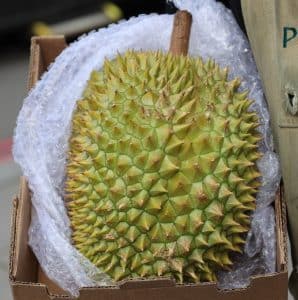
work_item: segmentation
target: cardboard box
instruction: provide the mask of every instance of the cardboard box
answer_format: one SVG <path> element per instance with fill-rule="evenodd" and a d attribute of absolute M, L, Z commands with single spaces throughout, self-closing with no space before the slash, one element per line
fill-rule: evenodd
<path fill-rule="evenodd" d="M 98 287 L 86 288 L 81 289 L 79 299 L 84 300 L 106 299 L 111 300 L 133 300 L 137 299 L 148 300 L 162 300 L 166 299 L 179 300 L 234 300 L 238 299 L 245 300 L 287 300 L 288 277 L 287 270 L 287 254 L 286 211 L 282 193 L 278 191 L 275 202 L 277 245 L 277 269 L 274 274 L 253 276 L 249 288 L 222 291 L 217 288 L 216 283 L 188 284 L 176 284 L 172 281 L 163 279 L 151 280 L 133 280 L 125 282 L 118 287 L 108 287 L 102 288 Z M 26 179 L 22 176 L 19 195 L 13 200 L 13 209 L 11 235 L 9 276 L 14 300 L 68 300 L 74 299 L 45 276 L 27 243 L 28 237 L 28 228 L 30 224 L 31 201 L 30 194 Z M 66 46 L 65 39 L 61 36 L 35 38 L 32 39 L 29 75 L 29 90 L 55 58 Z"/>

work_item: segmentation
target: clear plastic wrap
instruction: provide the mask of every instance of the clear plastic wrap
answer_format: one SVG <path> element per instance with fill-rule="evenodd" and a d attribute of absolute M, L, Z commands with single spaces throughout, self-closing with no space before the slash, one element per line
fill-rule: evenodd
<path fill-rule="evenodd" d="M 14 139 L 14 158 L 20 165 L 32 191 L 32 218 L 29 234 L 29 242 L 41 266 L 49 278 L 59 283 L 62 288 L 77 296 L 79 288 L 83 286 L 106 285 L 114 285 L 110 279 L 80 254 L 71 244 L 70 236 L 71 232 L 63 200 L 63 184 L 65 173 L 65 163 L 72 113 L 77 100 L 81 95 L 92 70 L 101 68 L 105 58 L 112 58 L 128 49 L 162 50 L 167 51 L 169 46 L 173 20 L 173 15 L 143 15 L 84 36 L 64 50 L 28 95 L 19 114 Z M 230 11 L 214 0 L 174 1 L 179 8 L 189 10 L 193 16 L 193 22 L 189 53 L 194 56 L 211 57 L 224 67 L 229 66 L 231 78 L 238 76 L 242 79 L 241 89 L 250 89 L 250 96 L 255 102 L 252 109 L 258 110 L 261 122 L 260 130 L 264 138 L 260 146 L 264 156 L 258 163 L 263 177 L 262 184 L 257 199 L 257 209 L 253 217 L 251 230 L 248 235 L 244 254 L 235 257 L 235 264 L 231 272 L 219 272 L 219 287 L 224 288 L 243 287 L 249 283 L 249 276 L 256 273 L 275 272 L 275 234 L 274 211 L 271 206 L 280 178 L 278 159 L 273 151 L 272 137 L 269 125 L 269 115 L 263 96 L 261 85 L 247 40 L 238 27 Z"/>

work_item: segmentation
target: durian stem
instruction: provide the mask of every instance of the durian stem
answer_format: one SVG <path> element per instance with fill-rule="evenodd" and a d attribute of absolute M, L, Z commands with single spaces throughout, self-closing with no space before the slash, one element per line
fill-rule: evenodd
<path fill-rule="evenodd" d="M 180 11 L 179 11 L 175 14 L 172 34 L 171 39 L 171 43 L 169 52 L 173 54 L 174 55 L 187 55 L 188 51 L 190 34 L 192 21 L 192 15 L 188 12 L 184 10 Z"/>

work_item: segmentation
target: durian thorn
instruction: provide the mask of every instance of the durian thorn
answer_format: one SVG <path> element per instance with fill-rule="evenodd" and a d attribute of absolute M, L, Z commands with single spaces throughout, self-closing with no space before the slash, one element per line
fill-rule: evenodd
<path fill-rule="evenodd" d="M 109 233 L 105 235 L 104 238 L 104 239 L 112 241 L 116 239 L 116 237 L 111 233 Z"/>
<path fill-rule="evenodd" d="M 187 275 L 192 278 L 193 281 L 197 283 L 198 282 L 200 281 L 199 276 L 195 273 L 194 269 L 190 267 L 190 268 L 187 269 L 186 272 Z"/>
<path fill-rule="evenodd" d="M 244 239 L 239 236 L 235 236 L 234 235 L 233 240 L 234 243 L 244 245 L 246 242 Z"/>
<path fill-rule="evenodd" d="M 157 274 L 158 276 L 162 276 L 164 274 L 165 270 L 166 269 L 162 266 L 160 264 L 157 268 Z"/>
<path fill-rule="evenodd" d="M 182 274 L 183 270 L 183 262 L 180 260 L 179 260 L 174 259 L 170 261 L 171 265 L 171 268 L 175 271 L 179 272 L 179 274 Z"/>
<path fill-rule="evenodd" d="M 242 254 L 243 252 L 243 250 L 238 246 L 233 246 L 231 250 L 237 253 Z"/>
<path fill-rule="evenodd" d="M 226 264 L 221 267 L 224 269 L 224 270 L 229 272 L 232 271 L 232 267 Z M 232 264 L 233 266 L 233 263 Z"/>

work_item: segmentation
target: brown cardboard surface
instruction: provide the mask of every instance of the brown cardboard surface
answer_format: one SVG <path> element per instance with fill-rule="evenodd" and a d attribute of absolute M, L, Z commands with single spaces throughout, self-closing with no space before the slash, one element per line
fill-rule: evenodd
<path fill-rule="evenodd" d="M 43 271 L 39 265 L 38 267 L 38 275 L 37 282 L 40 283 L 44 284 L 46 285 L 49 292 L 49 293 L 53 294 L 64 295 L 68 295 L 68 293 L 66 292 L 58 286 L 55 282 L 51 281 Z"/>
<path fill-rule="evenodd" d="M 117 287 L 107 287 L 103 288 L 97 287 L 81 289 L 79 299 L 84 300 L 131 300 L 140 299 L 145 300 L 149 299 L 160 300 L 170 298 L 174 300 L 199 300 L 234 300 L 238 299 L 245 300 L 287 300 L 287 271 L 286 216 L 282 193 L 278 193 L 275 203 L 277 236 L 277 272 L 273 274 L 256 276 L 251 279 L 249 288 L 224 291 L 218 289 L 215 283 L 210 283 L 186 285 L 177 285 L 172 281 L 163 279 L 151 280 L 140 280 L 128 281 Z M 26 179 L 22 177 L 19 196 L 14 202 L 11 233 L 10 268 L 10 282 L 14 300 L 44 300 L 51 299 L 55 300 L 72 299 L 43 273 L 27 243 L 28 237 L 27 233 L 30 224 L 31 198 Z M 29 88 L 31 88 L 47 67 L 66 46 L 64 38 L 59 36 L 57 37 L 33 38 L 32 40 L 29 76 Z"/>
<path fill-rule="evenodd" d="M 35 281 L 37 277 L 37 262 L 31 250 L 27 244 L 28 236 L 28 230 L 30 223 L 31 218 L 30 217 L 31 206 L 30 201 L 30 193 L 26 181 L 23 176 L 20 183 L 19 198 L 23 200 L 17 202 L 18 209 L 16 213 L 15 233 L 14 256 L 14 263 L 12 267 L 12 275 L 16 280 L 21 281 L 26 280 Z"/>
<path fill-rule="evenodd" d="M 31 39 L 30 58 L 29 66 L 28 85 L 28 91 L 32 88 L 36 82 L 47 68 L 67 45 L 63 36 L 48 36 L 44 37 L 34 37 Z"/>

